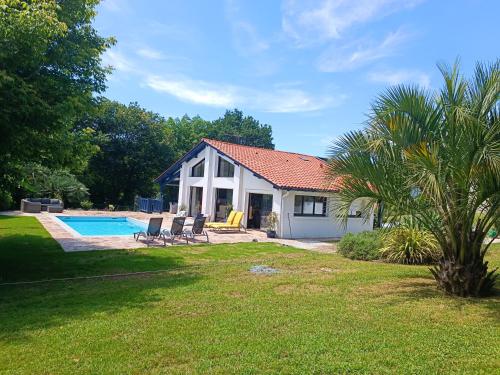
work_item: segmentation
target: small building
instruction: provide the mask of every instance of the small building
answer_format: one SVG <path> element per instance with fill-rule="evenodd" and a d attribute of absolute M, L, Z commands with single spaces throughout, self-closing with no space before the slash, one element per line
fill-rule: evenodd
<path fill-rule="evenodd" d="M 347 225 L 335 219 L 336 195 L 338 191 L 338 181 L 326 178 L 328 164 L 323 159 L 307 155 L 255 147 L 207 139 L 203 139 L 196 146 L 160 175 L 156 180 L 162 187 L 162 192 L 168 185 L 178 185 L 178 207 L 185 209 L 189 217 L 201 213 L 213 221 L 224 221 L 230 209 L 244 212 L 244 225 L 248 228 L 265 228 L 265 218 L 271 212 L 275 212 L 279 219 L 277 234 L 283 238 L 338 238 L 349 232 L 358 232 L 373 229 L 373 214 L 367 219 L 361 217 L 360 207 L 353 203 Z"/>

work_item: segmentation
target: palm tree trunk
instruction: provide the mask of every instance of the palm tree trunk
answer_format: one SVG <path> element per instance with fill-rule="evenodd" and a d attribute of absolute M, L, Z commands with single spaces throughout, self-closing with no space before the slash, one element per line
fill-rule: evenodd
<path fill-rule="evenodd" d="M 472 256 L 461 258 L 460 252 L 450 248 L 442 250 L 444 255 L 440 260 L 436 266 L 430 269 L 437 282 L 439 288 L 450 294 L 462 297 L 476 297 L 488 294 L 492 291 L 497 275 L 495 273 L 496 269 L 492 270 L 488 273 L 488 262 L 483 260 L 485 253 L 479 248 L 474 250 L 470 248 L 479 246 L 471 241 L 465 245 L 472 251 L 466 252 Z M 459 250 L 462 246 L 458 244 Z"/>

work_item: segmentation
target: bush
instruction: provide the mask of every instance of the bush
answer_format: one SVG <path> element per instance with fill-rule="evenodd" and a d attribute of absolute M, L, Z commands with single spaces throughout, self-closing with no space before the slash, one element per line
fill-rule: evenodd
<path fill-rule="evenodd" d="M 72 174 L 65 170 L 52 170 L 44 166 L 34 163 L 29 163 L 24 166 L 24 177 L 21 182 L 22 187 L 32 196 L 43 197 L 47 197 L 60 199 L 72 205 L 76 205 L 88 197 L 88 189 Z"/>
<path fill-rule="evenodd" d="M 89 210 L 93 207 L 93 203 L 91 201 L 87 200 L 84 200 L 80 202 L 80 204 L 81 208 L 85 210 Z"/>
<path fill-rule="evenodd" d="M 436 262 L 440 258 L 441 254 L 438 243 L 434 236 L 429 232 L 415 228 L 407 228 L 404 227 L 392 229 L 383 234 L 382 238 L 385 246 L 380 250 L 381 257 L 390 262 L 408 264 L 427 264 Z"/>
<path fill-rule="evenodd" d="M 13 204 L 13 200 L 12 196 L 9 192 L 0 189 L 0 210 L 8 210 L 12 208 Z"/>
<path fill-rule="evenodd" d="M 382 243 L 380 233 L 377 231 L 365 231 L 357 234 L 349 233 L 344 236 L 339 243 L 338 248 L 338 252 L 349 259 L 366 260 L 373 260 L 381 258 L 379 249 L 382 247 Z"/>

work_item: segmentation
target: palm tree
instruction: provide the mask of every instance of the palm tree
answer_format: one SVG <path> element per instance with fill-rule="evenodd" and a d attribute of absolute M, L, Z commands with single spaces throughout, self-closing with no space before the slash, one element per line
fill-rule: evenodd
<path fill-rule="evenodd" d="M 332 176 L 343 176 L 343 187 L 340 192 L 341 212 L 345 219 L 352 201 L 362 198 L 365 215 L 383 204 L 393 220 L 398 221 L 400 217 L 409 215 L 434 235 L 442 252 L 442 258 L 431 271 L 439 287 L 451 294 L 462 296 L 479 296 L 492 290 L 497 275 L 494 270 L 488 272 L 488 263 L 483 258 L 492 241 L 485 242 L 489 230 L 500 223 L 500 59 L 491 65 L 477 64 L 472 79 L 466 80 L 460 75 L 458 62 L 452 67 L 438 65 L 444 80 L 442 89 L 433 93 L 418 87 L 401 85 L 389 88 L 373 103 L 365 130 L 349 132 L 330 147 L 330 172 Z"/>

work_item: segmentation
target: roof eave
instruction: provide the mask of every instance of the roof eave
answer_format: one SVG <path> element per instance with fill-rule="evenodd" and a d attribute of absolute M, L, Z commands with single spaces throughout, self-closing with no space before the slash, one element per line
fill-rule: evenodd
<path fill-rule="evenodd" d="M 159 176 L 154 179 L 154 182 L 159 183 L 167 176 L 176 172 L 181 168 L 183 162 L 189 159 L 193 156 L 198 153 L 203 149 L 202 145 L 208 145 L 208 143 L 203 139 L 189 151 L 163 172 Z"/>

